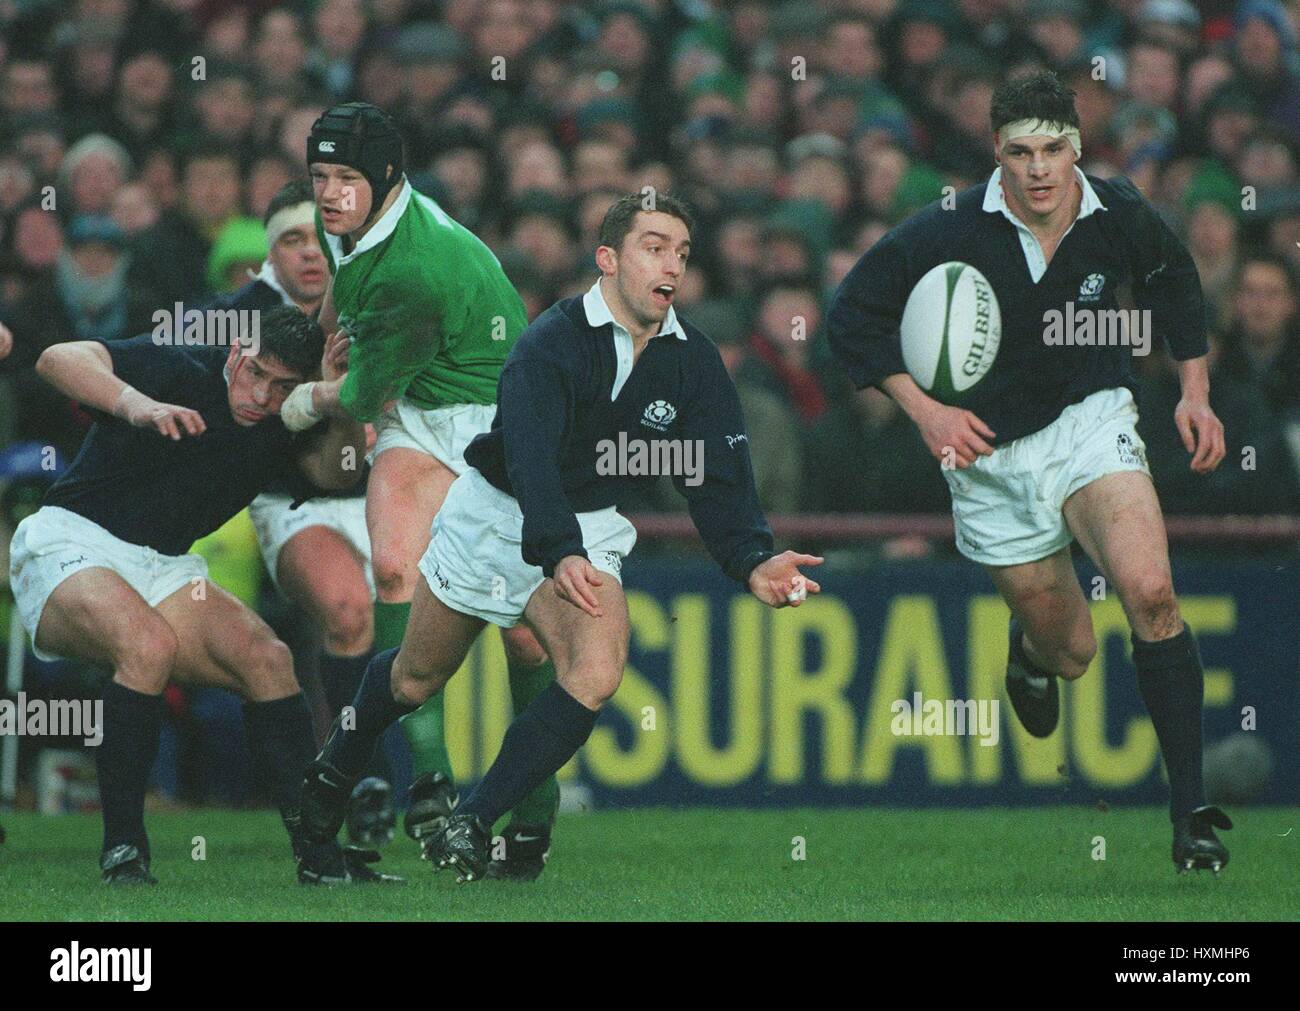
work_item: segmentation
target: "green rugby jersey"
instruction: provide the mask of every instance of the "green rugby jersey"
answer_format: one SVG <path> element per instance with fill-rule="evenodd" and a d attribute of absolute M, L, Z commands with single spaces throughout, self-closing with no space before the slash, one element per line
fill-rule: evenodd
<path fill-rule="evenodd" d="M 406 180 L 395 203 L 375 223 L 350 254 L 344 254 L 341 237 L 326 234 L 317 211 L 315 227 L 333 277 L 333 301 L 341 327 L 352 337 L 347 375 L 340 389 L 340 403 L 356 420 L 371 421 L 381 413 L 384 402 L 400 397 L 425 410 L 456 404 L 495 404 L 498 378 L 506 358 L 527 322 L 524 306 L 493 253 L 478 237 L 447 215 L 433 200 L 417 193 Z"/>

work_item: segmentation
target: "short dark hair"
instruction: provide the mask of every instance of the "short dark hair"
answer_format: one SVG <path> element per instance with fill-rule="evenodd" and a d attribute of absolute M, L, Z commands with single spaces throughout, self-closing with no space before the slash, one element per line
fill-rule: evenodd
<path fill-rule="evenodd" d="M 279 306 L 261 312 L 259 323 L 260 344 L 257 354 L 274 358 L 287 367 L 305 377 L 313 375 L 319 366 L 324 349 L 325 339 L 322 329 L 318 323 L 293 306 Z"/>
<path fill-rule="evenodd" d="M 631 230 L 637 214 L 643 212 L 651 213 L 658 212 L 669 214 L 681 220 L 689 233 L 693 230 L 693 218 L 683 201 L 665 194 L 636 192 L 622 196 L 608 209 L 601 223 L 598 241 L 600 245 L 619 250 Z"/>
<path fill-rule="evenodd" d="M 1037 71 L 1024 76 L 1013 78 L 1001 84 L 994 92 L 991 102 L 991 122 L 994 133 L 1006 125 L 1024 119 L 1033 119 L 1064 124 L 1078 128 L 1081 123 L 1074 102 L 1075 92 L 1063 84 L 1053 71 Z"/>
<path fill-rule="evenodd" d="M 310 182 L 300 179 L 294 179 L 282 186 L 271 199 L 263 216 L 263 222 L 264 226 L 268 225 L 272 216 L 286 207 L 294 206 L 306 202 L 314 203 L 314 191 Z"/>

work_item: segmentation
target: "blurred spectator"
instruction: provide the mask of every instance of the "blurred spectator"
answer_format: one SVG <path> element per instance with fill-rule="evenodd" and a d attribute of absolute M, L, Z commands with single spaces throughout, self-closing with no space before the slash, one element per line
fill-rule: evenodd
<path fill-rule="evenodd" d="M 1252 388 L 1259 397 L 1278 414 L 1300 408 L 1300 333 L 1296 280 L 1286 262 L 1267 254 L 1250 254 L 1243 260 L 1235 284 L 1234 318 L 1237 324 L 1225 337 L 1221 371 Z"/>
<path fill-rule="evenodd" d="M 224 145 L 213 143 L 199 146 L 187 157 L 181 180 L 182 199 L 178 207 L 164 212 L 156 226 L 137 238 L 133 252 L 133 278 L 159 306 L 168 306 L 177 301 L 199 301 L 207 296 L 207 265 L 213 239 L 222 226 L 240 210 L 240 171 L 236 157 Z"/>
<path fill-rule="evenodd" d="M 738 373 L 748 381 L 759 383 L 792 407 L 805 425 L 814 422 L 826 410 L 827 400 L 820 369 L 814 360 L 813 349 L 820 334 L 821 308 L 817 293 L 809 283 L 799 280 L 777 281 L 760 302 L 749 344 L 754 359 Z"/>
<path fill-rule="evenodd" d="M 258 273 L 268 251 L 265 231 L 259 218 L 235 217 L 226 222 L 218 233 L 212 246 L 207 266 L 207 285 L 209 291 L 218 294 L 227 294 L 240 288 Z"/>
<path fill-rule="evenodd" d="M 130 157 L 123 146 L 104 134 L 93 134 L 82 139 L 68 149 L 61 163 L 58 182 L 66 200 L 70 202 L 69 212 L 75 214 L 103 214 L 109 210 L 113 197 L 131 176 L 132 169 Z"/>
<path fill-rule="evenodd" d="M 128 289 L 126 281 L 130 261 L 125 233 L 111 217 L 84 213 L 74 218 L 67 231 L 65 249 L 60 252 L 56 272 L 60 309 L 67 322 L 58 324 L 60 330 L 74 340 L 105 339 L 112 340 L 124 338 L 146 329 L 152 310 L 140 304 L 135 294 Z"/>
<path fill-rule="evenodd" d="M 936 459 L 931 455 L 914 424 L 889 397 L 872 387 L 840 397 L 807 434 L 803 509 L 820 512 L 944 513 L 949 507 L 948 489 Z"/>
<path fill-rule="evenodd" d="M 1300 143 L 1300 67 L 1296 61 L 1295 27 L 1290 22 L 1286 8 L 1275 0 L 1244 0 L 1236 5 L 1234 50 L 1237 70 L 1245 86 L 1258 102 L 1265 114 L 1296 141 Z"/>
<path fill-rule="evenodd" d="M 1275 417 L 1261 400 L 1253 382 L 1243 382 L 1222 367 L 1212 369 L 1210 405 L 1224 425 L 1226 453 L 1222 464 L 1209 475 L 1197 475 L 1189 466 L 1192 457 L 1183 444 L 1172 417 L 1182 394 L 1175 362 L 1162 352 L 1156 352 L 1141 384 L 1139 432 L 1146 446 L 1148 463 L 1165 513 L 1172 514 L 1263 514 L 1300 511 L 1300 484 Z M 1212 355 L 1218 355 L 1218 339 L 1212 340 Z"/>

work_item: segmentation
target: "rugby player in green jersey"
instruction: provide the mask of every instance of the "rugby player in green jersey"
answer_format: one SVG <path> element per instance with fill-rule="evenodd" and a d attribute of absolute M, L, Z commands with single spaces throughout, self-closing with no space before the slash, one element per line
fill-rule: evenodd
<path fill-rule="evenodd" d="M 391 119 L 373 104 L 350 103 L 328 109 L 315 123 L 308 138 L 307 157 L 317 208 L 316 227 L 332 276 L 319 317 L 327 333 L 344 330 L 352 341 L 346 377 L 302 386 L 282 410 L 286 426 L 307 428 L 326 416 L 374 422 L 377 434 L 366 506 L 377 594 L 375 649 L 400 646 L 417 577 L 417 564 L 428 544 L 432 522 L 453 480 L 464 470 L 463 448 L 492 423 L 499 372 L 527 320 L 523 304 L 488 246 L 416 190 L 405 177 L 402 139 Z M 416 765 L 405 828 L 414 839 L 426 841 L 439 832 L 457 799 L 446 744 L 440 694 L 402 722 Z M 505 858 L 494 863 L 494 876 L 531 879 L 542 872 L 560 796 L 553 777 L 522 801 L 503 834 Z M 519 712 L 554 679 L 554 668 L 532 632 L 521 625 L 503 632 L 514 710 Z"/>

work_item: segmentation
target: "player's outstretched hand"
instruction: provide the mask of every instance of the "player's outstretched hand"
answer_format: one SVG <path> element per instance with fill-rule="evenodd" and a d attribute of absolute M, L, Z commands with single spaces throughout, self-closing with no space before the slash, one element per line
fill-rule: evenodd
<path fill-rule="evenodd" d="M 799 606 L 809 593 L 820 593 L 820 585 L 800 572 L 798 566 L 814 566 L 822 564 L 823 558 L 788 550 L 767 560 L 754 568 L 749 577 L 749 589 L 760 601 L 772 607 Z"/>
<path fill-rule="evenodd" d="M 1174 415 L 1175 423 L 1187 451 L 1194 454 L 1189 466 L 1196 474 L 1207 474 L 1213 471 L 1223 459 L 1226 453 L 1224 427 L 1205 399 L 1184 399 L 1177 404 Z"/>
<path fill-rule="evenodd" d="M 179 441 L 184 433 L 193 436 L 201 435 L 206 429 L 206 423 L 198 412 L 182 406 L 158 402 L 127 386 L 120 395 L 114 414 L 136 427 L 150 428 L 175 441 Z"/>
<path fill-rule="evenodd" d="M 929 451 L 945 466 L 964 469 L 972 464 L 978 456 L 992 455 L 993 447 L 985 440 L 995 438 L 995 433 L 971 411 L 936 402 L 925 414 L 917 419 L 919 430 Z"/>
<path fill-rule="evenodd" d="M 556 565 L 553 583 L 555 591 L 560 598 L 578 607 L 597 619 L 603 616 L 603 612 L 592 588 L 603 584 L 603 575 L 583 556 L 566 556 Z"/>

